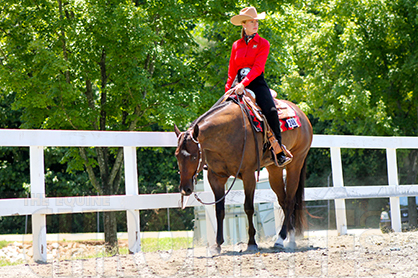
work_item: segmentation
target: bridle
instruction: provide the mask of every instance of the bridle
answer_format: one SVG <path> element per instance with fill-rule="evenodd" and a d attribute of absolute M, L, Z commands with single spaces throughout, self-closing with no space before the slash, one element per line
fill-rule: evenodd
<path fill-rule="evenodd" d="M 197 183 L 197 177 L 200 171 L 202 171 L 203 167 L 203 153 L 202 151 L 200 142 L 197 140 L 192 136 L 191 137 L 192 141 L 197 144 L 197 145 L 199 152 L 199 160 L 197 168 L 192 178 L 193 183 L 194 187 Z"/>
<path fill-rule="evenodd" d="M 197 178 L 198 174 L 202 171 L 203 167 L 203 154 L 200 142 L 193 137 L 187 130 L 186 132 L 182 132 L 180 135 L 179 133 L 178 140 L 183 134 L 186 138 L 186 135 L 190 135 L 191 140 L 197 145 L 199 154 L 199 159 L 197 167 L 192 177 L 193 185 L 196 185 L 197 183 Z M 188 140 L 185 138 L 184 138 L 184 140 Z"/>

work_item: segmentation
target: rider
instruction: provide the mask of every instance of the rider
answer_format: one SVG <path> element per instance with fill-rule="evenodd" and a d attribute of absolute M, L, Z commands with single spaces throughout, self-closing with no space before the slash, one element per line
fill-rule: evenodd
<path fill-rule="evenodd" d="M 283 147 L 281 143 L 281 134 L 280 125 L 276 108 L 268 86 L 264 78 L 264 71 L 265 65 L 269 52 L 270 45 L 268 41 L 257 34 L 258 28 L 258 19 L 265 19 L 265 12 L 258 14 L 254 7 L 249 7 L 241 10 L 239 14 L 231 17 L 231 23 L 237 26 L 242 26 L 241 39 L 235 41 L 232 47 L 231 55 L 229 63 L 228 78 L 225 88 L 225 92 L 232 88 L 237 94 L 243 94 L 245 87 L 251 90 L 255 93 L 256 101 L 266 118 L 268 123 L 272 130 L 278 142 L 278 146 L 274 150 L 276 154 L 277 162 L 281 168 L 291 162 L 291 158 L 287 157 L 283 151 Z"/>

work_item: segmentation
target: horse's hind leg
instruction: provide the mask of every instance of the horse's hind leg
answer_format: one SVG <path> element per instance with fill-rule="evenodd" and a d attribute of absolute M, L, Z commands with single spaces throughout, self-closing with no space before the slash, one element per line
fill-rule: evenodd
<path fill-rule="evenodd" d="M 295 160 L 286 167 L 286 187 L 284 196 L 279 197 L 279 202 L 284 212 L 284 219 L 281 231 L 279 233 L 280 237 L 274 246 L 280 246 L 284 240 L 288 237 L 288 233 L 292 233 L 290 238 L 289 247 L 295 247 L 296 244 L 294 240 L 295 225 L 299 212 L 295 212 L 296 198 L 296 194 L 298 190 L 301 170 L 304 161 L 299 161 Z"/>
<path fill-rule="evenodd" d="M 250 251 L 257 251 L 258 249 L 255 239 L 256 230 L 255 230 L 253 221 L 254 209 L 254 195 L 256 184 L 254 173 L 251 172 L 251 173 L 244 177 L 243 179 L 245 195 L 245 200 L 244 207 L 248 220 L 248 228 L 249 238 L 247 250 Z"/>
<path fill-rule="evenodd" d="M 217 227 L 216 244 L 210 248 L 211 255 L 216 255 L 220 254 L 221 250 L 221 246 L 224 242 L 223 231 L 223 222 L 225 215 L 225 199 L 215 204 L 216 211 Z M 225 194 L 224 188 L 228 178 L 219 176 L 214 174 L 210 169 L 208 172 L 208 179 L 215 197 L 215 201 L 220 200 Z"/>

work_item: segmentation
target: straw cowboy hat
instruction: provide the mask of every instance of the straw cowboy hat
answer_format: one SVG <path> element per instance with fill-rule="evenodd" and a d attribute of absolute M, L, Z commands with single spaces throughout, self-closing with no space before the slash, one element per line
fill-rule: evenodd
<path fill-rule="evenodd" d="M 264 19 L 266 15 L 265 12 L 260 13 L 262 14 L 257 14 L 257 12 L 255 8 L 253 7 L 247 7 L 249 8 L 245 8 L 240 11 L 239 15 L 236 15 L 231 18 L 231 23 L 237 26 L 240 26 L 243 20 L 244 21 L 249 20 L 253 20 Z"/>

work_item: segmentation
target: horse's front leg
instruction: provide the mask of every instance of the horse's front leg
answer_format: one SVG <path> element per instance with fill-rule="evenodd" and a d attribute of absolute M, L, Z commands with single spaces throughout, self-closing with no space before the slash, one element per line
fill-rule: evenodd
<path fill-rule="evenodd" d="M 221 252 L 221 246 L 224 242 L 223 231 L 223 222 L 225 215 L 225 200 L 220 201 L 215 205 L 216 211 L 217 226 L 216 241 L 215 245 L 210 248 L 210 253 L 213 255 L 219 255 Z M 215 197 L 215 201 L 221 200 L 225 194 L 225 184 L 228 178 L 218 176 L 209 170 L 208 173 L 208 179 Z"/>
<path fill-rule="evenodd" d="M 256 184 L 256 182 L 255 177 L 253 173 L 249 173 L 251 174 L 243 178 L 245 197 L 244 209 L 248 219 L 248 229 L 249 239 L 248 244 L 247 251 L 258 251 L 258 247 L 256 243 L 255 238 L 256 231 L 254 227 L 253 219 L 254 211 L 254 195 Z"/>

